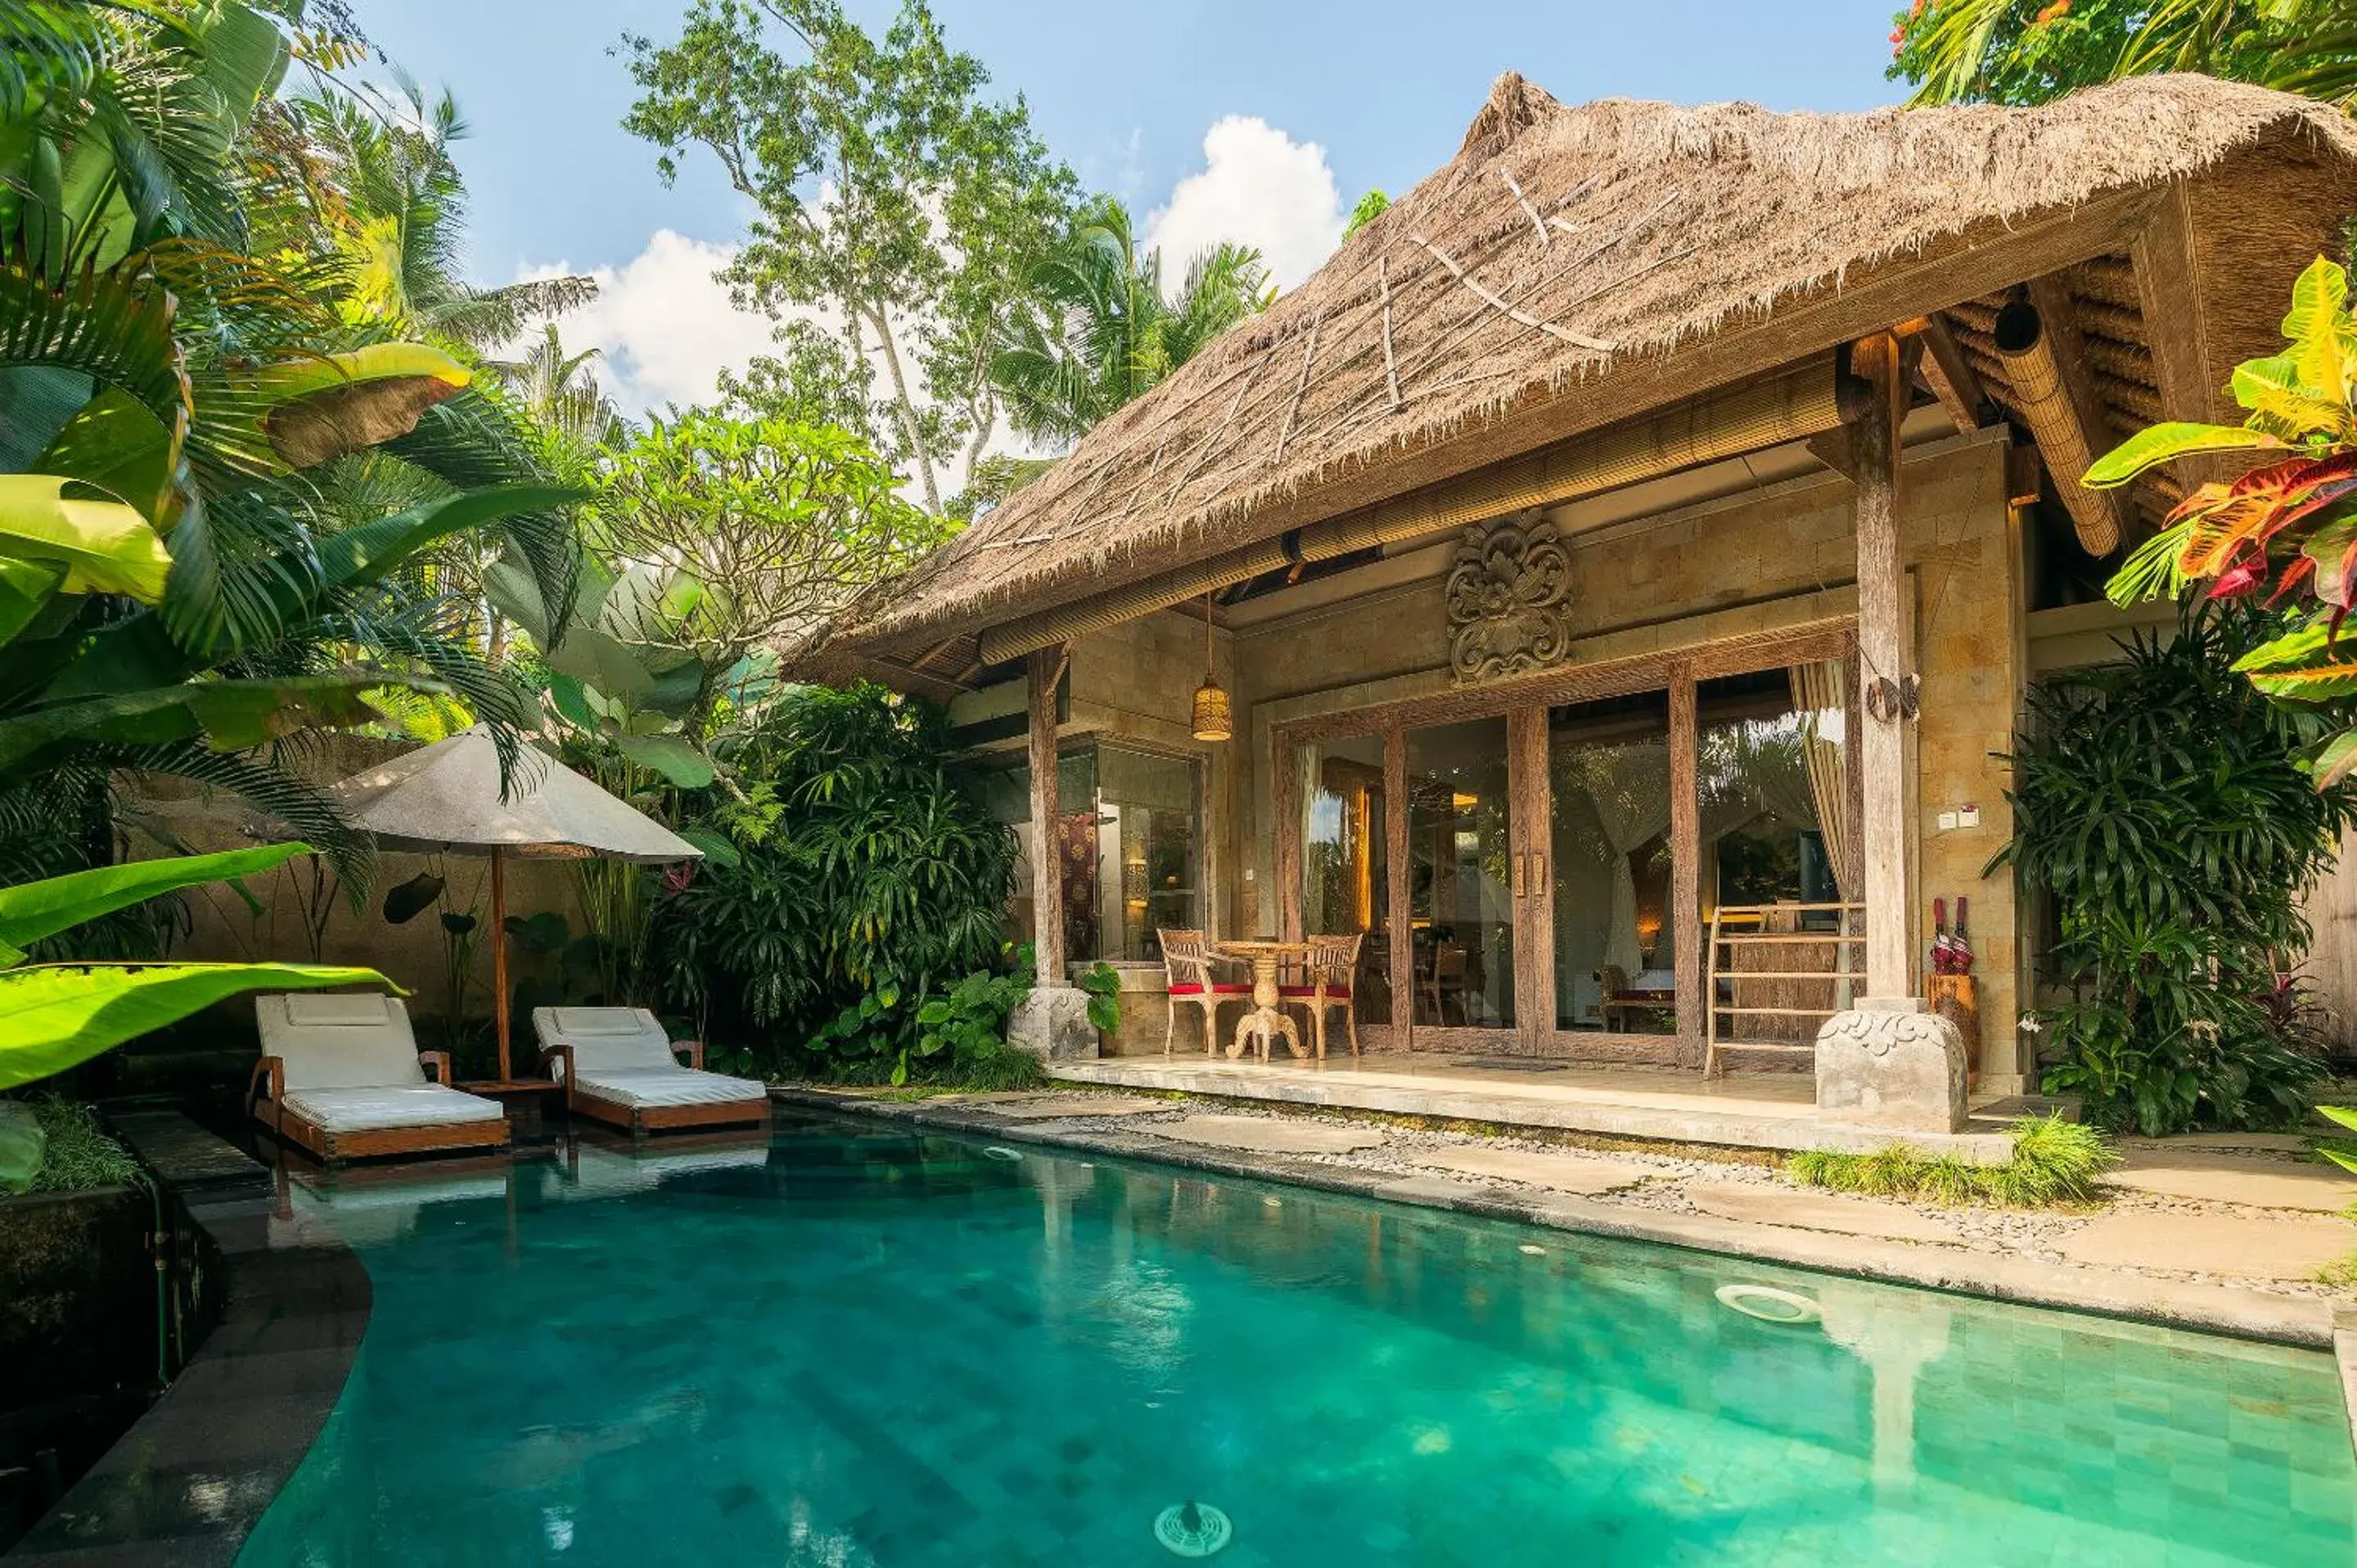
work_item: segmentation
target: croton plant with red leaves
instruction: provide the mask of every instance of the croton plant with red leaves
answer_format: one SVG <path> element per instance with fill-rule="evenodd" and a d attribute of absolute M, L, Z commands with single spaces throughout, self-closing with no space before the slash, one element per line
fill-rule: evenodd
<path fill-rule="evenodd" d="M 2284 632 L 2242 657 L 2235 665 L 2271 698 L 2319 704 L 2357 695 L 2357 630 L 2341 635 L 2357 596 L 2357 324 L 2349 314 L 2345 269 L 2320 257 L 2300 275 L 2282 330 L 2289 347 L 2279 354 L 2245 362 L 2233 372 L 2230 390 L 2249 416 L 2239 427 L 2174 422 L 2153 425 L 2098 460 L 2082 478 L 2090 489 L 2124 485 L 2156 465 L 2188 456 L 2228 453 L 2277 454 L 2231 482 L 2202 483 L 2172 511 L 2164 529 L 2135 550 L 2107 588 L 2115 605 L 2179 595 L 2198 585 L 2210 600 L 2261 599 L 2287 617 Z M 2319 788 L 2357 770 L 2357 727 L 2339 724 L 2311 758 Z"/>

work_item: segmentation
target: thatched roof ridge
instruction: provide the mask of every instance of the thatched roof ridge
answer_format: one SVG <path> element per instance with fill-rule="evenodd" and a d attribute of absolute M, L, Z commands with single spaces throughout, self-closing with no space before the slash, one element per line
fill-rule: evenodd
<path fill-rule="evenodd" d="M 2321 104 L 2262 89 L 2185 75 L 2136 78 L 2034 109 L 1975 106 L 1850 114 L 1779 113 L 1741 102 L 1690 107 L 1617 99 L 1567 107 L 1512 72 L 1496 81 L 1457 156 L 1364 228 L 1311 278 L 1089 434 L 1062 463 L 908 574 L 871 594 L 846 619 L 843 641 L 905 646 L 1114 585 L 1290 527 L 1320 489 L 1570 392 L 1594 393 L 1591 425 L 1640 411 L 1592 383 L 1633 361 L 1754 326 L 1791 301 L 1840 290 L 1847 276 L 1977 231 L 2195 175 L 2269 137 L 2298 137 L 2357 164 L 2357 126 Z"/>

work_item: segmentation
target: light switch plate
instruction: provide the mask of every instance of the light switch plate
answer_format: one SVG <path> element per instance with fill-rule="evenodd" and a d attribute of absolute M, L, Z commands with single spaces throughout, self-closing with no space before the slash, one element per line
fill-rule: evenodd
<path fill-rule="evenodd" d="M 1960 817 L 1961 825 L 1965 828 L 1977 828 L 1980 824 L 1980 811 L 1976 804 L 1969 804 L 1961 809 Z"/>
<path fill-rule="evenodd" d="M 1959 813 L 1952 811 L 1939 812 L 1937 819 L 1938 831 L 1944 832 L 1955 831 L 1959 825 Z"/>

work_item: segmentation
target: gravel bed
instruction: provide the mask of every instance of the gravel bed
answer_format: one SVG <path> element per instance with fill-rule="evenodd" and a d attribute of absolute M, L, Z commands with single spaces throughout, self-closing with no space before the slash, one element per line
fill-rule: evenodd
<path fill-rule="evenodd" d="M 1633 1187 L 1587 1201 L 1677 1212 L 1700 1213 L 1685 1197 L 1683 1185 L 1691 1179 L 1822 1191 L 1791 1183 L 1781 1172 L 1781 1157 L 1743 1151 L 1659 1150 L 1603 1137 L 1478 1133 L 1421 1127 L 1379 1113 L 1353 1113 L 1189 1096 L 1174 1096 L 1168 1108 L 1119 1118 L 1116 1125 L 1141 1130 L 1187 1115 L 1211 1114 L 1311 1122 L 1341 1128 L 1382 1127 L 1387 1140 L 1376 1148 L 1347 1154 L 1298 1155 L 1312 1163 L 1405 1176 L 1439 1176 L 1521 1189 L 1522 1184 L 1465 1176 L 1417 1165 L 1410 1156 L 1422 1150 L 1476 1147 L 1547 1154 L 1590 1155 L 1654 1168 L 1660 1173 Z M 1932 1217 L 1960 1230 L 1966 1247 L 2053 1264 L 2064 1264 L 2061 1240 L 2101 1214 L 2126 1210 L 2192 1215 L 2224 1214 L 2255 1219 L 2275 1211 L 2114 1188 L 2104 1202 L 2083 1208 L 2019 1210 L 1972 1206 L 1959 1208 L 1840 1194 Z M 2292 1295 L 2357 1301 L 2357 1292 L 2312 1281 L 2262 1281 L 2164 1269 L 2127 1268 L 2119 1272 L 2144 1278 L 2183 1281 Z M 1060 1083 L 1049 1091 L 1060 1095 L 1096 1092 L 1137 1097 L 1139 1090 Z M 1082 1123 L 1038 1121 L 1028 1125 L 1042 1133 Z M 2267 1162 L 2298 1165 L 2299 1155 L 2285 1153 L 2264 1155 Z M 2351 1227 L 2351 1251 L 2357 1253 L 2357 1226 Z M 969 1102 L 974 1110 L 988 1111 L 988 1102 Z"/>

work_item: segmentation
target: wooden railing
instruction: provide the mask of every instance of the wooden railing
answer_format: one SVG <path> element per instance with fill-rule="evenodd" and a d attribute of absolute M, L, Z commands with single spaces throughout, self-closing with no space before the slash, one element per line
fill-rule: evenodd
<path fill-rule="evenodd" d="M 1711 915 L 1707 951 L 1706 1077 L 1717 1078 L 1722 1071 L 1721 1053 L 1729 1048 L 1796 1054 L 1813 1052 L 1815 1034 L 1825 1019 L 1848 1006 L 1864 980 L 1864 905 L 1857 903 L 1780 903 L 1762 906 L 1720 906 Z M 1824 1005 L 1800 1005 L 1803 993 L 1823 988 Z M 1832 929 L 1808 930 L 1803 926 L 1830 917 Z M 1743 1020 L 1761 1020 L 1764 1026 L 1747 1026 Z"/>

